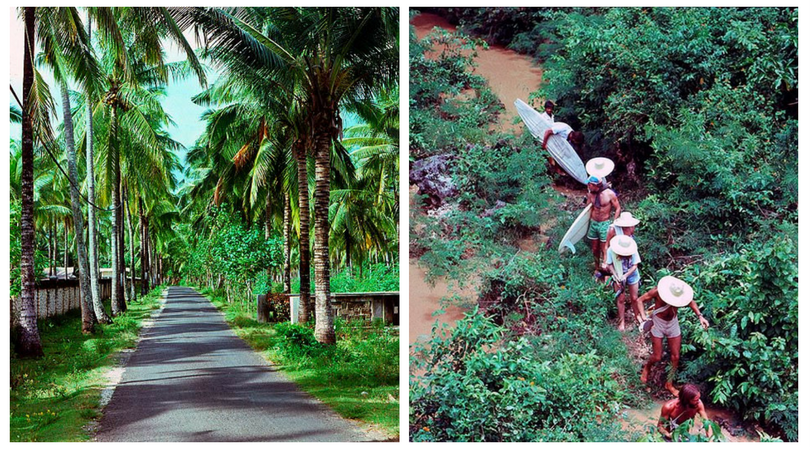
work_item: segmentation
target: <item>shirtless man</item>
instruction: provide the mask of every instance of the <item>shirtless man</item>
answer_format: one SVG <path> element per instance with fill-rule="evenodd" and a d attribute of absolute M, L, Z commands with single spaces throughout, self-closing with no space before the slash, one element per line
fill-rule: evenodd
<path fill-rule="evenodd" d="M 662 407 L 660 416 L 658 421 L 657 428 L 665 438 L 672 440 L 672 431 L 684 422 L 693 418 L 697 415 L 703 420 L 708 420 L 704 406 L 700 398 L 700 392 L 698 388 L 691 384 L 686 384 L 682 388 L 677 398 L 667 401 Z M 712 431 L 710 427 L 707 431 L 708 438 L 712 436 Z"/>
<path fill-rule="evenodd" d="M 611 223 L 611 209 L 615 210 L 612 220 L 618 219 L 621 212 L 621 207 L 614 191 L 606 187 L 604 179 L 600 180 L 598 177 L 592 176 L 588 180 L 588 186 L 587 203 L 593 205 L 590 214 L 590 222 L 587 234 L 587 237 L 590 241 L 594 259 L 595 269 L 595 276 L 601 278 L 603 272 L 609 271 L 603 264 L 606 254 L 608 229 Z"/>
<path fill-rule="evenodd" d="M 694 292 L 690 286 L 681 280 L 671 276 L 665 276 L 659 281 L 658 285 L 638 298 L 638 302 L 642 305 L 649 300 L 654 300 L 654 309 L 652 313 L 652 323 L 651 336 L 653 353 L 641 372 L 641 381 L 646 384 L 651 367 L 662 359 L 663 347 L 663 339 L 667 338 L 671 361 L 671 369 L 665 386 L 674 396 L 678 396 L 679 392 L 672 384 L 678 365 L 681 347 L 681 333 L 676 310 L 680 307 L 687 306 L 694 311 L 704 329 L 708 329 L 709 323 L 703 316 L 693 298 Z"/>

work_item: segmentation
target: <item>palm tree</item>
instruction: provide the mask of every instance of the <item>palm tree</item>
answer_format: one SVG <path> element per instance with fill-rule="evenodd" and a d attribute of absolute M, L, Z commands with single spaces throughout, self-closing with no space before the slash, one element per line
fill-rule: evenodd
<path fill-rule="evenodd" d="M 80 274 L 79 278 L 82 295 L 81 310 L 83 333 L 92 333 L 96 319 L 92 301 L 90 273 L 87 254 L 84 242 L 84 224 L 81 205 L 76 157 L 73 120 L 68 89 L 68 77 L 73 77 L 86 86 L 94 84 L 100 77 L 100 71 L 92 54 L 89 38 L 86 34 L 77 10 L 73 8 L 41 8 L 38 34 L 43 50 L 43 61 L 51 70 L 61 90 L 64 121 L 63 120 L 68 166 L 72 214 Z M 92 210 L 93 206 L 88 204 L 88 209 Z"/>
<path fill-rule="evenodd" d="M 201 9 L 191 10 L 189 20 L 195 21 L 209 34 L 215 57 L 219 54 L 242 55 L 238 63 L 256 69 L 278 83 L 280 89 L 295 85 L 308 119 L 310 132 L 306 140 L 315 162 L 314 217 L 315 242 L 314 249 L 316 307 L 316 337 L 319 342 L 333 344 L 335 340 L 329 285 L 329 212 L 332 150 L 341 133 L 340 105 L 350 101 L 371 100 L 374 90 L 382 86 L 395 83 L 398 67 L 398 14 L 396 8 L 288 8 L 223 10 Z"/>
<path fill-rule="evenodd" d="M 38 329 L 34 301 L 36 292 L 34 266 L 35 235 L 34 224 L 34 183 L 33 120 L 32 114 L 34 110 L 31 100 L 36 97 L 31 96 L 34 80 L 34 60 L 35 16 L 36 8 L 26 6 L 23 10 L 25 29 L 25 41 L 23 67 L 23 100 L 22 109 L 23 115 L 21 156 L 22 162 L 21 177 L 21 272 L 22 288 L 20 298 L 21 307 L 15 344 L 17 353 L 20 357 L 39 357 L 43 355 L 42 347 Z"/>

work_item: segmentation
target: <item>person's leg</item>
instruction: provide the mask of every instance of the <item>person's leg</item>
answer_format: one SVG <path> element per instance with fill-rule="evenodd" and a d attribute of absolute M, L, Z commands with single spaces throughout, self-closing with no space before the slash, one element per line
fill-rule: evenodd
<path fill-rule="evenodd" d="M 676 397 L 679 395 L 679 390 L 675 388 L 673 384 L 679 361 L 681 345 L 681 334 L 676 337 L 670 338 L 668 340 L 668 347 L 670 352 L 671 362 L 671 366 L 665 387 Z"/>
<path fill-rule="evenodd" d="M 635 283 L 627 286 L 627 291 L 629 291 L 630 300 L 634 315 L 637 325 L 641 323 L 646 320 L 643 313 L 643 308 L 641 304 L 638 300 L 638 296 L 639 284 Z"/>
<path fill-rule="evenodd" d="M 619 322 L 619 331 L 625 331 L 625 293 L 621 291 L 616 297 L 617 306 Z M 618 293 L 622 288 L 619 283 L 615 283 L 614 289 Z"/>
<path fill-rule="evenodd" d="M 590 242 L 593 255 L 594 261 L 595 272 L 600 270 L 602 260 L 601 253 L 601 242 L 597 239 L 591 239 Z M 601 276 L 601 273 L 598 275 Z"/>
<path fill-rule="evenodd" d="M 641 375 L 641 379 L 642 383 L 646 383 L 648 379 L 649 372 L 653 365 L 660 361 L 662 356 L 663 348 L 663 338 L 652 336 L 651 338 L 653 350 L 652 354 L 647 362 L 643 368 Z"/>

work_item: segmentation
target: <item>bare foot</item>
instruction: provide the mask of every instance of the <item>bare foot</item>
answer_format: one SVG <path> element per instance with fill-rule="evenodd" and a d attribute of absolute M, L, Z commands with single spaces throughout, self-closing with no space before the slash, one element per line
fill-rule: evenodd
<path fill-rule="evenodd" d="M 621 321 L 618 328 L 620 332 L 624 332 L 625 330 L 625 323 Z"/>
<path fill-rule="evenodd" d="M 665 388 L 671 392 L 673 396 L 678 397 L 679 393 L 679 390 L 675 388 L 673 384 L 671 382 L 667 382 L 665 385 Z"/>
<path fill-rule="evenodd" d="M 646 365 L 645 365 L 642 371 L 641 376 L 640 378 L 642 383 L 647 383 L 648 377 L 648 369 Z"/>

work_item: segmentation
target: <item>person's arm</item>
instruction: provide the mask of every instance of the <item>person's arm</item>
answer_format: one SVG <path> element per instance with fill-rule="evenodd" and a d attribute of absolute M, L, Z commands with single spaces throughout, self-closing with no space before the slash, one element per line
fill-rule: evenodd
<path fill-rule="evenodd" d="M 688 306 L 695 312 L 695 314 L 698 316 L 700 324 L 702 325 L 704 329 L 708 329 L 709 325 L 708 321 L 705 318 L 701 313 L 695 301 L 693 299 Z"/>
<path fill-rule="evenodd" d="M 542 148 L 545 149 L 546 149 L 548 139 L 549 139 L 552 134 L 554 134 L 553 130 L 550 128 L 546 130 L 544 134 L 544 138 L 542 144 Z"/>
<path fill-rule="evenodd" d="M 709 419 L 705 410 L 705 408 L 702 401 L 700 401 L 698 409 L 698 415 L 700 416 L 701 420 L 701 426 L 703 426 L 705 422 L 702 421 L 708 421 Z M 711 438 L 713 434 L 712 429 L 713 428 L 709 427 L 707 429 L 707 436 Z"/>
<path fill-rule="evenodd" d="M 615 208 L 614 220 L 618 219 L 620 215 L 621 211 L 621 207 L 617 197 L 615 193 L 611 190 L 612 197 L 611 200 L 612 207 Z"/>
<path fill-rule="evenodd" d="M 657 425 L 658 430 L 665 438 L 671 439 L 672 437 L 671 432 L 667 428 L 667 424 L 668 418 L 671 412 L 671 408 L 668 407 L 668 403 L 665 403 L 662 407 L 659 419 Z"/>
<path fill-rule="evenodd" d="M 654 287 L 642 295 L 638 298 L 638 302 L 642 305 L 647 301 L 654 298 L 657 294 L 657 287 Z"/>

